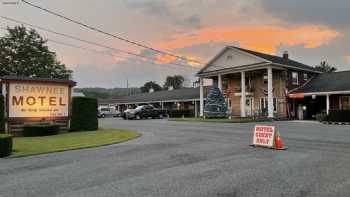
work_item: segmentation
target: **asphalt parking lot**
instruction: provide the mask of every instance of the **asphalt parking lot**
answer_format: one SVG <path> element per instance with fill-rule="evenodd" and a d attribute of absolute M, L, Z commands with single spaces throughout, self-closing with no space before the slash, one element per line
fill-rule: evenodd
<path fill-rule="evenodd" d="M 127 196 L 144 197 L 149 196 L 228 197 L 253 196 L 266 197 L 341 196 L 350 197 L 350 126 L 326 125 L 314 122 L 285 122 L 263 123 L 276 125 L 281 133 L 283 141 L 289 148 L 285 151 L 277 151 L 261 148 L 255 148 L 248 146 L 252 141 L 252 131 L 254 123 L 237 124 L 227 123 L 205 123 L 175 122 L 164 120 L 142 120 L 130 121 L 113 118 L 100 119 L 100 126 L 107 128 L 120 128 L 137 130 L 143 133 L 142 137 L 125 143 L 103 147 L 21 158 L 9 159 L 0 159 L 0 196 L 31 196 L 35 197 L 72 196 Z"/>

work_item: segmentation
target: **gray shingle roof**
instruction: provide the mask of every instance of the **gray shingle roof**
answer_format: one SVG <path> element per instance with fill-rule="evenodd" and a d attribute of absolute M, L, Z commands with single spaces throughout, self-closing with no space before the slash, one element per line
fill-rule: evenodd
<path fill-rule="evenodd" d="M 305 93 L 320 92 L 324 92 L 345 91 L 350 91 L 350 71 L 341 71 L 343 72 L 323 73 L 318 75 L 313 78 L 307 83 L 299 88 L 293 90 L 289 93 Z"/>
<path fill-rule="evenodd" d="M 313 71 L 318 72 L 314 67 L 308 65 L 292 60 L 288 58 L 288 59 L 281 57 L 263 53 L 246 49 L 241 48 L 233 46 L 229 46 L 231 47 L 251 54 L 267 60 L 272 62 L 273 63 L 285 65 L 294 67 Z"/>
<path fill-rule="evenodd" d="M 121 97 L 116 99 L 101 99 L 100 98 L 99 103 L 107 104 L 130 103 L 144 103 L 153 102 L 164 101 L 185 100 L 190 100 L 199 99 L 200 95 L 199 87 L 195 88 L 187 88 L 177 89 L 169 91 L 165 90 L 166 91 L 158 91 L 151 93 L 145 93 L 128 96 Z M 204 93 L 205 98 L 208 91 L 208 89 L 206 86 Z"/>

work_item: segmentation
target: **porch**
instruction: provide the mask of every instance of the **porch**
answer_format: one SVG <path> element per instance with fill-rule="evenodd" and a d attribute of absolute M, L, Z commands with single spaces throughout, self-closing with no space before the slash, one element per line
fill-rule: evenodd
<path fill-rule="evenodd" d="M 204 107 L 203 97 L 201 92 L 203 91 L 203 81 L 206 79 L 213 79 L 213 86 L 218 87 L 224 95 L 228 104 L 228 111 L 231 116 L 244 118 L 247 117 L 266 117 L 270 118 L 281 117 L 286 117 L 286 111 L 287 103 L 285 91 L 284 92 L 286 74 L 284 70 L 275 68 L 268 65 L 264 67 L 251 70 L 241 70 L 243 71 L 225 73 L 204 77 L 200 77 L 200 116 L 204 115 L 203 111 Z"/>

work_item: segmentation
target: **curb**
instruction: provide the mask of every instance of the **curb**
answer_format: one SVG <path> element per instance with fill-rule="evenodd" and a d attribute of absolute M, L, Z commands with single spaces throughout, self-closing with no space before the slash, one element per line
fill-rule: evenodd
<path fill-rule="evenodd" d="M 321 123 L 325 124 L 334 125 L 350 125 L 350 122 L 333 122 L 324 121 Z"/>

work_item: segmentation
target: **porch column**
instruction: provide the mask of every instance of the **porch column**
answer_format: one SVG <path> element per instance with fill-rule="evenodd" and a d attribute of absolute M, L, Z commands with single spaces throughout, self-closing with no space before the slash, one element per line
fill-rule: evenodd
<path fill-rule="evenodd" d="M 200 117 L 203 117 L 204 115 L 204 91 L 203 82 L 203 78 L 198 79 L 200 80 Z"/>
<path fill-rule="evenodd" d="M 267 68 L 268 76 L 268 116 L 269 118 L 273 118 L 274 116 L 273 111 L 274 113 L 273 98 L 273 79 L 272 68 L 270 67 Z"/>
<path fill-rule="evenodd" d="M 246 99 L 246 94 L 245 79 L 245 73 L 243 70 L 241 73 L 241 100 L 240 105 L 241 117 L 246 117 L 245 109 Z"/>
<path fill-rule="evenodd" d="M 329 94 L 327 94 L 326 97 L 326 112 L 328 116 L 329 113 L 330 105 Z"/>
<path fill-rule="evenodd" d="M 218 76 L 218 87 L 220 90 L 221 92 L 222 90 L 222 76 L 220 73 Z"/>

